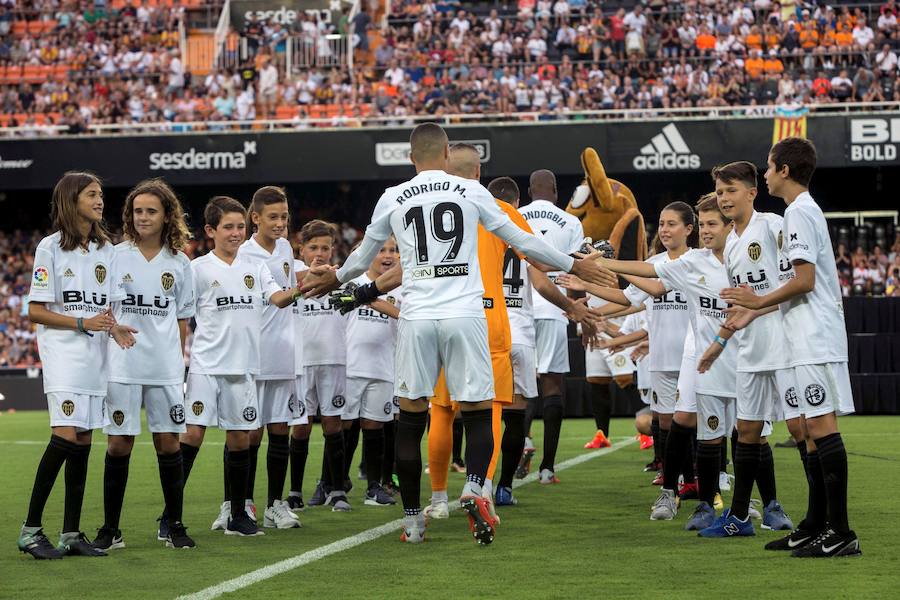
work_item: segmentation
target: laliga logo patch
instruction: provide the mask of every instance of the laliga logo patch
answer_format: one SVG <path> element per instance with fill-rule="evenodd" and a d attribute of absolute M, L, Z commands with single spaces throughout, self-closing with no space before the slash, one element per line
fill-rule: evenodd
<path fill-rule="evenodd" d="M 345 398 L 341 395 L 337 395 L 333 397 L 332 402 L 333 407 L 338 408 L 340 408 L 344 407 L 345 403 Z"/>
<path fill-rule="evenodd" d="M 73 414 L 75 409 L 75 403 L 71 400 L 66 400 L 61 404 L 61 409 L 65 416 L 69 417 Z"/>
<path fill-rule="evenodd" d="M 246 407 L 242 413 L 244 419 L 249 422 L 256 420 L 257 412 L 254 407 Z"/>
<path fill-rule="evenodd" d="M 786 403 L 790 406 L 794 408 L 798 407 L 798 400 L 795 388 L 791 386 L 785 393 L 784 399 Z"/>
<path fill-rule="evenodd" d="M 161 285 L 163 290 L 167 292 L 171 290 L 175 283 L 175 279 L 174 275 L 170 272 L 163 272 L 161 275 Z"/>
<path fill-rule="evenodd" d="M 619 368 L 624 367 L 626 363 L 626 359 L 623 355 L 619 354 L 614 359 L 614 365 Z"/>
<path fill-rule="evenodd" d="M 48 289 L 49 285 L 49 270 L 43 266 L 39 266 L 34 269 L 33 276 L 32 288 L 37 289 Z"/>
<path fill-rule="evenodd" d="M 94 272 L 97 283 L 102 285 L 105 281 L 107 277 L 107 270 L 106 266 L 101 263 L 97 263 L 99 264 L 95 265 Z"/>
<path fill-rule="evenodd" d="M 820 384 L 810 384 L 805 389 L 804 395 L 805 395 L 806 402 L 812 406 L 819 406 L 826 400 L 826 391 Z"/>
<path fill-rule="evenodd" d="M 386 402 L 383 408 L 384 412 L 387 416 L 391 414 L 393 405 L 392 402 Z"/>
<path fill-rule="evenodd" d="M 204 409 L 203 403 L 199 401 L 194 401 L 191 406 L 192 411 L 195 416 L 199 416 L 203 413 Z"/>
<path fill-rule="evenodd" d="M 288 262 L 284 262 L 283 265 L 283 270 L 286 277 L 290 278 L 290 266 Z"/>
<path fill-rule="evenodd" d="M 708 427 L 710 430 L 714 430 L 718 429 L 719 425 L 719 418 L 714 415 L 708 417 L 707 422 Z"/>
<path fill-rule="evenodd" d="M 247 288 L 252 290 L 253 289 L 255 285 L 255 281 L 254 277 L 250 274 L 246 274 L 243 279 L 244 283 Z"/>
<path fill-rule="evenodd" d="M 112 415 L 112 419 L 115 425 L 121 427 L 124 422 L 125 414 L 120 410 L 115 410 Z"/>
<path fill-rule="evenodd" d="M 180 424 L 184 423 L 185 419 L 185 415 L 184 408 L 182 404 L 176 404 L 171 407 L 169 413 L 170 419 L 176 424 Z"/>
<path fill-rule="evenodd" d="M 748 246 L 748 255 L 751 260 L 755 262 L 759 261 L 762 253 L 761 244 L 756 241 L 752 241 Z"/>

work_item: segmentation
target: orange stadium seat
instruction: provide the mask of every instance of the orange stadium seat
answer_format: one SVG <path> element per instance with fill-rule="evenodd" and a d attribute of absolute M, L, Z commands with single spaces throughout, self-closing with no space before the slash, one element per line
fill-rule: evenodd
<path fill-rule="evenodd" d="M 0 127 L 8 127 L 13 116 L 7 113 L 0 113 Z"/>
<path fill-rule="evenodd" d="M 12 31 L 15 36 L 20 37 L 24 36 L 28 29 L 28 23 L 25 21 L 15 21 L 12 27 Z"/>
<path fill-rule="evenodd" d="M 281 105 L 276 108 L 276 119 L 283 120 L 288 120 L 293 118 L 297 113 L 297 107 L 288 105 Z"/>
<path fill-rule="evenodd" d="M 40 35 L 43 30 L 43 22 L 38 20 L 27 21 L 27 29 L 28 33 L 34 36 Z"/>
<path fill-rule="evenodd" d="M 23 70 L 22 79 L 27 83 L 38 83 L 42 82 L 43 78 L 41 70 L 41 66 L 33 65 L 26 65 Z"/>
<path fill-rule="evenodd" d="M 70 68 L 70 64 L 57 64 L 53 66 L 53 78 L 58 81 L 63 81 L 67 79 Z"/>

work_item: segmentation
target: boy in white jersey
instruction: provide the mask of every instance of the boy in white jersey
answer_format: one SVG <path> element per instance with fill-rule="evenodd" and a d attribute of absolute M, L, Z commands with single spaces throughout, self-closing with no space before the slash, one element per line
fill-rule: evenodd
<path fill-rule="evenodd" d="M 362 453 L 366 468 L 367 488 L 364 501 L 366 505 L 379 506 L 395 505 L 397 501 L 381 487 L 385 440 L 384 425 L 394 419 L 393 387 L 396 334 L 400 303 L 396 295 L 383 295 L 374 304 L 358 307 L 348 313 L 346 318 L 347 378 L 346 402 L 342 416 L 345 422 L 359 419 L 363 442 Z M 396 264 L 399 258 L 396 241 L 390 237 L 384 244 L 366 272 L 350 282 L 357 286 L 370 284 Z M 345 458 L 345 467 L 349 465 L 350 455 Z M 349 435 L 345 428 L 344 435 Z"/>
<path fill-rule="evenodd" d="M 296 407 L 292 407 L 299 416 L 291 420 L 289 424 L 291 428 L 290 447 L 290 490 L 286 502 L 291 510 L 297 512 L 304 511 L 305 505 L 302 496 L 302 485 L 309 448 L 309 439 L 304 428 L 298 427 L 309 423 L 304 397 L 303 374 L 303 325 L 301 318 L 303 307 L 303 297 L 295 299 L 292 309 L 294 341 L 294 362 Z M 294 258 L 293 268 L 297 282 L 301 282 L 308 268 L 302 260 Z"/>
<path fill-rule="evenodd" d="M 105 550 L 125 547 L 119 524 L 135 437 L 141 431 L 141 406 L 145 406 L 148 424 L 157 454 L 160 481 L 166 505 L 157 537 L 171 548 L 191 548 L 195 545 L 182 524 L 183 490 L 183 470 L 179 434 L 185 432 L 184 385 L 185 368 L 183 350 L 189 320 L 194 314 L 194 298 L 190 261 L 182 250 L 190 237 L 182 207 L 173 190 L 160 178 L 140 182 L 127 196 L 123 213 L 125 241 L 115 247 L 119 284 L 126 298 L 114 309 L 117 322 L 139 331 L 135 345 L 126 351 L 110 340 L 108 349 L 110 361 L 106 414 L 112 419 L 104 428 L 108 441 L 104 475 L 104 522 L 93 544 Z"/>
<path fill-rule="evenodd" d="M 221 512 L 228 510 L 230 518 L 225 526 L 226 535 L 253 536 L 262 534 L 253 515 L 246 510 L 247 487 L 250 467 L 250 432 L 259 429 L 259 409 L 255 377 L 260 373 L 260 338 L 266 302 L 282 308 L 291 304 L 296 289 L 284 290 L 278 285 L 264 262 L 252 261 L 237 254 L 246 237 L 246 210 L 233 198 L 218 196 L 210 200 L 204 210 L 205 232 L 214 242 L 214 249 L 209 253 L 193 260 L 191 264 L 196 302 L 196 328 L 191 349 L 186 401 L 190 408 L 186 413 L 187 431 L 182 436 L 184 479 L 186 483 L 208 426 L 216 425 L 226 431 L 228 485 L 230 499 L 224 502 Z"/>
<path fill-rule="evenodd" d="M 794 265 L 795 277 L 776 290 L 757 293 L 744 286 L 723 291 L 723 297 L 736 304 L 758 312 L 778 305 L 784 318 L 784 328 L 792 333 L 786 338 L 797 387 L 796 400 L 800 407 L 806 440 L 806 467 L 809 486 L 809 509 L 805 518 L 790 536 L 765 546 L 772 550 L 791 550 L 794 557 L 854 556 L 861 554 L 858 537 L 849 527 L 847 512 L 847 455 L 837 424 L 836 413 L 846 414 L 854 411 L 848 368 L 847 340 L 842 307 L 842 301 L 830 235 L 824 215 L 809 193 L 808 187 L 816 165 L 816 151 L 811 141 L 787 137 L 770 150 L 765 178 L 770 194 L 784 199 L 786 204 L 782 235 L 778 240 L 781 253 Z"/>
<path fill-rule="evenodd" d="M 541 297 L 535 297 L 533 301 L 535 337 L 544 429 L 543 457 L 539 469 L 539 483 L 552 484 L 560 482 L 554 471 L 555 458 L 558 447 L 563 415 L 562 393 L 564 376 L 569 372 L 568 339 L 567 330 L 568 320 L 555 305 Z M 558 199 L 556 176 L 550 171 L 542 169 L 532 173 L 529 180 L 529 194 L 532 201 L 520 210 L 534 232 L 540 231 L 544 240 L 560 252 L 570 254 L 579 251 L 584 240 L 583 228 L 579 219 L 555 205 Z M 557 273 L 547 274 L 554 281 Z M 530 418 L 526 424 L 526 432 L 530 425 Z"/>
<path fill-rule="evenodd" d="M 345 444 L 342 419 L 346 402 L 346 354 L 345 335 L 346 319 L 329 299 L 304 298 L 301 302 L 300 326 L 302 331 L 303 355 L 302 361 L 303 371 L 301 379 L 306 412 L 309 417 L 320 415 L 325 444 L 321 474 L 315 492 L 308 502 L 309 506 L 330 505 L 333 512 L 345 512 L 351 509 L 346 494 L 350 487 L 345 480 Z M 305 264 L 311 267 L 330 264 L 337 231 L 335 225 L 314 219 L 304 225 L 300 233 L 300 255 Z M 294 440 L 308 440 L 312 429 L 312 423 L 294 426 Z M 291 490 L 302 495 L 302 489 Z"/>
<path fill-rule="evenodd" d="M 395 390 L 400 399 L 396 459 L 405 514 L 402 541 L 423 542 L 425 524 L 420 500 L 421 460 L 420 448 L 427 418 L 427 399 L 432 393 L 443 365 L 451 398 L 461 404 L 467 435 L 467 479 L 460 505 L 468 513 L 473 534 L 480 543 L 489 544 L 494 538 L 493 522 L 481 492 L 492 451 L 491 402 L 495 395 L 482 298 L 483 292 L 477 253 L 477 226 L 480 221 L 485 228 L 542 263 L 558 269 L 576 271 L 592 281 L 602 273 L 593 261 L 575 260 L 519 229 L 499 208 L 490 193 L 477 182 L 446 174 L 449 153 L 448 137 L 440 126 L 428 123 L 416 127 L 411 136 L 411 159 L 418 173 L 414 179 L 395 187 L 388 188 L 377 204 L 362 244 L 338 271 L 326 268 L 313 269 L 304 279 L 303 290 L 311 295 L 323 295 L 365 271 L 382 244 L 393 233 L 398 242 L 403 270 L 404 309 L 399 322 Z"/>
<path fill-rule="evenodd" d="M 268 430 L 269 438 L 266 460 L 268 479 L 268 492 L 263 526 L 283 529 L 300 527 L 299 521 L 286 503 L 281 500 L 289 461 L 289 422 L 301 416 L 298 407 L 294 369 L 294 327 L 292 311 L 283 310 L 267 302 L 264 310 L 261 337 L 265 342 L 260 349 L 260 372 L 256 379 L 260 424 Z M 249 210 L 252 223 L 256 231 L 239 249 L 238 257 L 254 262 L 265 262 L 276 282 L 284 291 L 296 287 L 293 252 L 289 241 L 284 237 L 289 223 L 289 213 L 287 197 L 283 189 L 275 186 L 264 186 L 254 193 Z M 253 501 L 257 459 L 263 432 L 261 428 L 250 433 L 250 470 L 248 480 L 248 500 Z M 223 523 L 228 521 L 226 513 Z"/>
<path fill-rule="evenodd" d="M 103 224 L 103 193 L 98 179 L 90 173 L 67 172 L 57 183 L 52 195 L 51 216 L 55 233 L 41 240 L 35 252 L 33 275 L 29 295 L 29 319 L 35 324 L 50 417 L 51 437 L 37 470 L 27 516 L 17 541 L 18 549 L 38 559 L 59 559 L 66 555 L 105 556 L 106 552 L 92 546 L 80 529 L 80 519 L 93 429 L 105 425 L 103 404 L 107 389 L 107 334 L 116 324 L 109 305 L 122 299 L 115 270 L 115 253 Z M 64 520 L 58 548 L 54 548 L 42 530 L 42 514 L 60 469 L 66 463 Z"/>

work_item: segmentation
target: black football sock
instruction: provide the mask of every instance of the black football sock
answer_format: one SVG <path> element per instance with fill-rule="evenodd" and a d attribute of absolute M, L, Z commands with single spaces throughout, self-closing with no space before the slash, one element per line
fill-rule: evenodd
<path fill-rule="evenodd" d="M 683 452 L 682 459 L 681 473 L 685 484 L 690 484 L 695 482 L 696 478 L 695 464 L 697 439 L 696 438 L 696 428 L 684 428 L 688 433 L 688 441 Z"/>
<path fill-rule="evenodd" d="M 43 511 L 54 486 L 58 474 L 69 454 L 77 450 L 77 445 L 58 436 L 51 434 L 51 439 L 46 447 L 36 472 L 32 493 L 25 525 L 29 527 L 41 527 Z"/>
<path fill-rule="evenodd" d="M 720 457 L 719 472 L 727 472 L 728 460 L 728 441 L 727 437 L 722 439 L 722 443 L 717 446 L 720 448 Z"/>
<path fill-rule="evenodd" d="M 812 485 L 809 476 L 807 461 L 807 452 L 805 440 L 803 440 L 796 445 L 804 471 L 804 476 L 807 482 L 807 494 L 808 504 L 807 515 L 810 509 L 810 504 L 809 504 L 812 493 Z M 797 528 L 806 530 L 808 529 L 807 524 L 809 521 L 809 517 L 805 515 L 803 520 L 797 525 Z"/>
<path fill-rule="evenodd" d="M 482 409 L 484 410 L 462 411 L 462 420 L 465 428 L 466 442 L 465 456 L 467 475 L 467 481 L 483 487 L 493 450 L 492 409 Z"/>
<path fill-rule="evenodd" d="M 105 458 L 104 481 L 104 506 L 105 526 L 115 529 L 119 528 L 120 519 L 129 472 L 130 455 L 120 456 L 112 456 L 107 452 Z"/>
<path fill-rule="evenodd" d="M 678 487 L 678 477 L 681 472 L 685 454 L 691 441 L 690 436 L 690 430 L 682 426 L 675 422 L 673 422 L 668 433 L 663 462 L 664 467 L 663 472 L 663 488 L 670 490 L 677 491 Z M 685 483 L 690 483 L 690 481 L 685 481 Z"/>
<path fill-rule="evenodd" d="M 382 477 L 382 464 L 385 445 L 384 429 L 362 429 L 362 451 L 363 457 L 367 466 L 366 472 L 367 482 L 367 486 L 370 490 L 374 486 L 381 483 Z"/>
<path fill-rule="evenodd" d="M 608 436 L 612 404 L 611 388 L 609 383 L 590 383 L 592 409 L 596 427 Z"/>
<path fill-rule="evenodd" d="M 417 515 L 421 508 L 420 490 L 421 486 L 422 463 L 421 452 L 421 441 L 425 430 L 427 411 L 419 412 L 406 411 L 401 408 L 396 426 L 396 464 L 403 507 L 407 515 Z"/>
<path fill-rule="evenodd" d="M 530 437 L 532 423 L 538 407 L 541 402 L 541 398 L 538 397 L 526 399 L 525 419 L 524 428 L 526 437 Z"/>
<path fill-rule="evenodd" d="M 345 429 L 343 433 L 344 453 L 344 465 L 342 482 L 350 479 L 350 472 L 354 456 L 359 443 L 360 431 L 360 419 L 355 419 L 349 429 Z"/>
<path fill-rule="evenodd" d="M 381 481 L 384 484 L 392 483 L 393 475 L 395 471 L 396 420 L 392 420 L 384 424 L 384 451 L 381 469 L 382 474 Z"/>
<path fill-rule="evenodd" d="M 230 475 L 228 463 L 229 451 L 226 443 L 223 447 L 223 495 L 224 501 L 229 501 L 231 496 L 230 489 Z"/>
<path fill-rule="evenodd" d="M 774 459 L 771 447 L 768 443 L 760 443 L 760 460 L 756 478 L 756 482 L 764 507 L 767 507 L 771 501 L 777 499 L 776 481 Z"/>
<path fill-rule="evenodd" d="M 229 473 L 229 480 L 231 508 L 231 515 L 232 519 L 236 518 L 245 512 L 245 501 L 247 497 L 247 487 L 249 479 L 250 461 L 250 456 L 251 452 L 249 448 L 244 450 L 228 451 L 227 466 Z"/>
<path fill-rule="evenodd" d="M 660 428 L 658 416 L 653 416 L 651 422 L 651 434 L 654 444 L 653 448 L 654 450 L 654 459 L 657 463 L 661 463 L 663 455 L 661 451 L 662 447 L 660 436 Z"/>
<path fill-rule="evenodd" d="M 302 495 L 302 489 L 305 470 L 309 449 L 309 439 L 300 439 L 292 437 L 290 443 L 290 476 L 291 480 L 290 491 L 294 493 Z"/>
<path fill-rule="evenodd" d="M 803 529 L 811 531 L 819 531 L 825 527 L 827 519 L 827 494 L 823 471 L 821 465 L 818 450 L 808 451 L 806 460 L 807 468 L 807 477 L 809 489 L 808 507 Z"/>
<path fill-rule="evenodd" d="M 541 470 L 547 469 L 553 472 L 555 468 L 555 461 L 560 435 L 563 416 L 563 408 L 561 396 L 555 395 L 544 398 L 543 415 L 544 426 L 543 455 L 542 461 L 539 468 Z"/>
<path fill-rule="evenodd" d="M 180 449 L 174 453 L 166 455 L 157 454 L 159 475 L 166 508 L 165 512 L 169 521 L 173 523 L 182 521 L 183 505 L 184 471 L 182 451 Z"/>
<path fill-rule="evenodd" d="M 272 507 L 275 500 L 281 499 L 287 472 L 290 455 L 289 434 L 276 434 L 268 433 L 267 470 L 268 488 L 267 507 Z"/>
<path fill-rule="evenodd" d="M 731 509 L 732 515 L 741 520 L 746 520 L 748 513 L 753 484 L 756 478 L 760 460 L 760 444 L 749 444 L 738 441 L 735 448 L 734 465 L 735 481 Z"/>
<path fill-rule="evenodd" d="M 333 486 L 330 469 L 329 455 L 323 448 L 321 471 L 319 481 L 326 491 L 331 491 Z"/>
<path fill-rule="evenodd" d="M 498 487 L 511 487 L 516 469 L 523 453 L 525 434 L 524 425 L 525 411 L 516 409 L 504 409 L 502 413 L 505 427 L 501 442 L 501 474 L 498 483 Z"/>
<path fill-rule="evenodd" d="M 328 469 L 329 477 L 332 490 L 339 490 L 343 489 L 344 458 L 344 450 L 343 431 L 340 430 L 335 433 L 325 435 L 325 447 L 324 452 L 327 458 Z"/>
<path fill-rule="evenodd" d="M 465 462 L 462 454 L 462 448 L 464 435 L 463 434 L 464 431 L 463 420 L 459 418 L 453 420 L 452 433 L 453 438 L 452 449 L 452 461 L 457 464 L 462 464 Z"/>
<path fill-rule="evenodd" d="M 838 533 L 845 534 L 850 532 L 848 517 L 848 467 L 846 450 L 840 433 L 837 432 L 815 440 L 825 484 L 827 503 L 827 517 L 830 527 Z"/>
<path fill-rule="evenodd" d="M 667 455 L 667 451 L 668 439 L 670 434 L 670 430 L 660 428 L 659 437 L 659 443 L 660 459 L 663 464 L 663 468 L 665 465 L 665 460 Z"/>
<path fill-rule="evenodd" d="M 199 447 L 190 445 L 182 442 L 180 445 L 180 449 L 182 454 L 183 468 L 183 484 L 186 486 L 194 463 L 200 449 Z"/>
<path fill-rule="evenodd" d="M 254 500 L 255 483 L 260 445 L 259 444 L 253 445 L 249 445 L 250 461 L 248 473 L 247 494 L 247 499 Z"/>
<path fill-rule="evenodd" d="M 732 430 L 731 441 L 731 455 L 732 465 L 735 462 L 736 450 L 738 442 L 738 432 L 736 428 Z"/>
<path fill-rule="evenodd" d="M 91 448 L 90 444 L 77 445 L 77 449 L 67 456 L 64 478 L 65 482 L 64 518 L 62 533 L 80 532 L 80 520 L 88 469 L 88 463 Z"/>
<path fill-rule="evenodd" d="M 699 495 L 699 500 L 705 502 L 712 506 L 714 501 L 715 495 L 718 491 L 719 462 L 721 453 L 720 444 L 712 444 L 700 443 L 698 447 L 697 458 L 697 464 Z"/>

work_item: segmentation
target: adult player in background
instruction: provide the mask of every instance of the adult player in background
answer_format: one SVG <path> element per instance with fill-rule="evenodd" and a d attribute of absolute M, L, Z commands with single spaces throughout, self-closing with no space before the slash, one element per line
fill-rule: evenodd
<path fill-rule="evenodd" d="M 92 546 L 80 529 L 80 519 L 93 429 L 104 426 L 103 402 L 107 392 L 107 333 L 115 326 L 115 319 L 110 310 L 111 303 L 122 299 L 114 266 L 115 252 L 103 223 L 103 194 L 99 180 L 90 173 L 68 172 L 55 185 L 50 205 L 54 232 L 41 240 L 35 252 L 33 273 L 29 295 L 28 317 L 37 327 L 37 338 L 50 416 L 51 437 L 37 469 L 27 516 L 17 541 L 18 549 L 38 559 L 59 559 L 65 555 L 104 556 L 106 552 Z M 60 469 L 66 464 L 63 526 L 58 549 L 52 545 L 42 530 L 42 514 Z"/>
<path fill-rule="evenodd" d="M 300 401 L 295 389 L 293 313 L 266 302 L 263 314 L 261 337 L 266 342 L 260 346 L 260 372 L 256 379 L 257 393 L 261 428 L 250 433 L 250 469 L 248 479 L 248 498 L 253 504 L 258 455 L 264 428 L 268 430 L 268 448 L 266 457 L 268 490 L 263 527 L 284 529 L 301 527 L 299 521 L 282 498 L 289 460 L 289 422 L 303 414 L 299 409 Z M 293 248 L 284 236 L 289 224 L 289 209 L 287 197 L 283 189 L 275 186 L 264 186 L 254 193 L 249 209 L 251 224 L 255 232 L 239 249 L 238 256 L 252 262 L 265 263 L 277 284 L 285 291 L 296 287 L 293 260 Z"/>
<path fill-rule="evenodd" d="M 533 299 L 535 337 L 544 431 L 543 457 L 539 469 L 539 484 L 553 484 L 559 482 L 554 470 L 563 416 L 562 389 L 564 376 L 569 372 L 567 320 L 557 307 L 539 296 Z M 558 194 L 556 178 L 551 171 L 543 169 L 532 173 L 529 180 L 529 195 L 532 201 L 521 209 L 522 214 L 533 230 L 540 233 L 545 241 L 562 253 L 569 254 L 579 251 L 584 240 L 584 233 L 580 220 L 557 206 Z M 531 419 L 527 417 L 525 425 L 526 433 L 530 430 Z M 549 273 L 551 281 L 560 273 Z M 534 416 L 534 404 L 529 411 L 529 416 Z"/>
<path fill-rule="evenodd" d="M 550 267 L 582 274 L 589 279 L 600 278 L 601 269 L 591 260 L 573 259 L 517 228 L 480 183 L 446 174 L 450 146 L 442 127 L 430 123 L 417 126 L 410 136 L 411 158 L 418 174 L 410 181 L 386 190 L 378 202 L 362 243 L 339 270 L 324 268 L 310 269 L 301 288 L 309 295 L 323 295 L 364 272 L 384 241 L 393 233 L 398 241 L 403 269 L 404 308 L 399 325 L 395 393 L 401 398 L 397 437 L 397 466 L 405 515 L 401 540 L 418 543 L 424 540 L 425 519 L 421 512 L 420 483 L 422 470 L 420 448 L 427 417 L 427 398 L 431 395 L 443 366 L 451 398 L 461 404 L 466 434 L 467 481 L 460 499 L 478 543 L 489 544 L 495 535 L 492 520 L 481 493 L 492 451 L 491 404 L 494 394 L 477 250 L 477 226 L 479 222 L 515 247 Z"/>
<path fill-rule="evenodd" d="M 214 425 L 226 431 L 228 483 L 230 498 L 223 503 L 220 513 L 227 511 L 229 515 L 225 528 L 225 535 L 251 536 L 262 535 L 254 515 L 249 512 L 246 504 L 250 465 L 250 432 L 259 429 L 259 409 L 255 378 L 260 372 L 260 345 L 270 341 L 260 339 L 266 302 L 281 308 L 291 305 L 296 289 L 283 290 L 276 282 L 265 263 L 250 260 L 237 254 L 245 239 L 247 214 L 243 206 L 233 198 L 218 195 L 209 201 L 204 210 L 205 232 L 214 243 L 213 251 L 192 261 L 191 266 L 196 302 L 196 328 L 191 349 L 186 399 L 191 411 L 186 411 L 187 431 L 181 436 L 185 485 L 188 479 L 208 427 Z M 212 528 L 218 526 L 218 517 Z"/>
<path fill-rule="evenodd" d="M 104 523 L 93 542 L 94 546 L 106 550 L 125 547 L 119 524 L 129 472 L 129 464 L 135 438 L 141 431 L 141 406 L 146 409 L 147 421 L 157 455 L 160 481 L 166 505 L 157 536 L 170 548 L 190 548 L 195 546 L 182 523 L 183 493 L 183 470 L 179 434 L 185 432 L 184 385 L 184 341 L 189 323 L 194 314 L 194 296 L 190 260 L 182 251 L 190 237 L 182 207 L 173 190 L 161 178 L 140 182 L 127 195 L 123 212 L 124 241 L 116 246 L 117 283 L 126 297 L 114 309 L 117 322 L 139 330 L 135 345 L 127 350 L 110 340 L 109 347 L 109 382 L 105 411 L 111 421 L 103 428 L 108 437 L 104 476 Z"/>
<path fill-rule="evenodd" d="M 809 488 L 809 511 L 795 532 L 765 547 L 772 550 L 793 550 L 792 555 L 800 557 L 854 556 L 861 554 L 858 537 L 849 527 L 847 508 L 847 454 L 838 428 L 836 414 L 852 413 L 854 409 L 848 369 L 848 350 L 841 295 L 828 226 L 821 209 L 809 193 L 809 185 L 816 166 L 817 155 L 812 142 L 798 138 L 786 138 L 772 147 L 768 158 L 765 178 L 770 195 L 784 199 L 786 205 L 779 250 L 793 265 L 796 276 L 777 289 L 761 295 L 744 286 L 723 290 L 722 295 L 732 303 L 759 312 L 778 305 L 783 315 L 784 328 L 793 334 L 786 337 L 796 381 L 807 454 L 805 463 Z"/>

